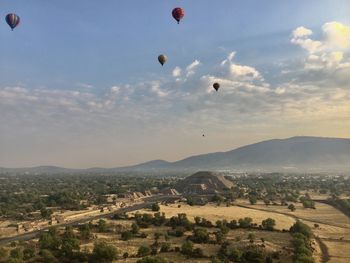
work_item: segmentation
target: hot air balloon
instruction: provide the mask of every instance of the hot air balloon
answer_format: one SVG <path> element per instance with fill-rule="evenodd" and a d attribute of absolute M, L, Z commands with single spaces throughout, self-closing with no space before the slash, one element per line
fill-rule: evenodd
<path fill-rule="evenodd" d="M 166 56 L 162 54 L 158 56 L 158 60 L 161 65 L 163 66 L 167 60 L 167 56 Z"/>
<path fill-rule="evenodd" d="M 13 32 L 13 29 L 19 25 L 20 21 L 20 17 L 13 13 L 9 14 L 7 14 L 5 19 L 8 25 L 11 27 L 11 28 Z"/>
<path fill-rule="evenodd" d="M 220 84 L 216 82 L 216 83 L 213 84 L 213 87 L 217 92 L 220 87 Z"/>
<path fill-rule="evenodd" d="M 184 9 L 180 8 L 181 7 L 177 7 L 172 10 L 172 14 L 173 18 L 178 22 L 178 25 L 180 21 L 184 16 L 185 14 Z"/>

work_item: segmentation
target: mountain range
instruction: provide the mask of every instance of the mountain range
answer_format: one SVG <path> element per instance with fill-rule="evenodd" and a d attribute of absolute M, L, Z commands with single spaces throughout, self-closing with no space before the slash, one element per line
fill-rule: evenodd
<path fill-rule="evenodd" d="M 108 168 L 72 169 L 50 166 L 43 166 L 28 168 L 0 168 L 0 173 L 56 174 L 65 173 L 107 173 L 130 172 L 154 172 L 177 171 L 196 171 L 200 170 L 244 172 L 335 172 L 350 173 L 350 139 L 299 136 L 285 139 L 275 139 L 244 146 L 230 151 L 205 154 L 193 156 L 174 162 L 169 162 L 162 160 L 156 160 L 128 167 Z"/>

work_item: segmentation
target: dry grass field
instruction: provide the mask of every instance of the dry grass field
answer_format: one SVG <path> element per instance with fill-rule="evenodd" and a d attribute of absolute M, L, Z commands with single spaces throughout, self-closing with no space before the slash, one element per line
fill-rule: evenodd
<path fill-rule="evenodd" d="M 281 262 L 291 263 L 292 248 L 291 243 L 291 237 L 289 233 L 263 231 L 239 229 L 231 230 L 227 235 L 227 239 L 237 245 L 238 248 L 249 244 L 248 235 L 250 233 L 254 234 L 255 238 L 254 244 L 262 245 L 261 237 L 264 241 L 265 249 L 270 252 L 281 251 Z M 149 235 L 145 238 L 133 238 L 128 241 L 122 241 L 120 238 L 120 234 L 111 233 L 95 234 L 97 238 L 115 246 L 118 250 L 120 256 L 127 252 L 128 254 L 133 256 L 126 259 L 120 259 L 113 262 L 136 262 L 139 258 L 135 256 L 137 254 L 138 248 L 142 245 L 150 245 L 155 242 L 154 233 L 157 232 L 164 234 L 171 228 L 163 226 L 161 227 L 151 227 L 139 230 Z M 199 259 L 189 259 L 179 253 L 171 252 L 160 253 L 160 256 L 166 258 L 170 262 L 212 262 L 208 259 L 203 258 Z M 215 255 L 218 251 L 220 246 L 213 244 L 195 244 L 195 247 L 200 247 L 206 256 Z M 167 242 L 171 243 L 171 248 L 180 247 L 186 239 L 192 232 L 185 232 L 184 237 L 171 237 Z M 126 229 L 129 228 L 133 221 L 131 220 L 120 220 L 116 221 L 112 220 L 107 220 L 108 225 L 113 227 L 120 228 L 121 226 Z M 92 251 L 93 247 L 93 241 L 82 245 L 80 249 Z M 159 243 L 165 242 L 164 236 L 159 238 Z M 207 230 L 212 233 L 215 232 L 217 229 L 213 228 Z"/>
<path fill-rule="evenodd" d="M 247 200 L 239 200 L 238 203 L 253 209 L 259 209 L 259 211 L 270 211 L 292 216 L 300 219 L 311 227 L 314 234 L 319 237 L 326 248 L 323 252 L 319 247 L 316 253 L 321 259 L 323 253 L 328 255 L 323 255 L 329 258 L 329 263 L 350 262 L 350 219 L 340 211 L 329 205 L 318 202 L 315 203 L 316 209 L 306 209 L 299 203 L 295 203 L 296 211 L 292 212 L 285 206 L 273 206 L 271 205 L 267 206 L 261 202 L 259 202 L 255 205 L 250 205 Z M 316 224 L 320 226 L 316 228 L 314 225 Z"/>
<path fill-rule="evenodd" d="M 276 220 L 276 229 L 288 229 L 294 224 L 296 220 L 292 217 L 287 215 L 279 214 L 273 212 L 256 210 L 235 206 L 225 207 L 227 206 L 217 206 L 212 204 L 208 204 L 204 206 L 190 206 L 181 202 L 181 206 L 179 209 L 178 204 L 160 205 L 160 212 L 164 212 L 167 218 L 178 215 L 180 213 L 185 213 L 192 222 L 196 216 L 202 217 L 206 219 L 211 221 L 215 224 L 216 221 L 225 219 L 229 221 L 233 220 L 237 220 L 241 218 L 247 217 L 251 217 L 253 219 L 253 223 L 261 224 L 262 220 L 270 217 Z M 149 213 L 151 210 L 141 210 L 137 212 L 144 213 Z"/>

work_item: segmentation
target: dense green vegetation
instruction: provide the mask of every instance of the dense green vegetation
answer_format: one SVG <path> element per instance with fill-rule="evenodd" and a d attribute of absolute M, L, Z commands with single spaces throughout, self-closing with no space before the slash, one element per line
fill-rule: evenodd
<path fill-rule="evenodd" d="M 171 177 L 160 178 L 150 177 L 127 177 L 119 175 L 27 175 L 0 175 L 0 218 L 4 217 L 22 220 L 28 220 L 35 219 L 36 215 L 32 212 L 40 211 L 39 216 L 43 218 L 50 218 L 51 210 L 57 207 L 61 209 L 74 210 L 79 210 L 91 205 L 98 205 L 107 203 L 105 195 L 114 194 L 121 197 L 124 193 L 149 190 L 152 188 L 161 189 L 171 186 L 178 180 Z"/>
<path fill-rule="evenodd" d="M 128 192 L 140 192 L 152 189 L 163 189 L 167 187 L 173 187 L 181 177 L 161 176 L 150 176 L 104 175 L 100 174 L 74 175 L 6 175 L 0 175 L 0 217 L 14 218 L 20 220 L 29 220 L 38 217 L 49 218 L 53 208 L 57 207 L 61 209 L 79 210 L 91 205 L 98 205 L 106 203 L 106 195 L 114 194 L 119 197 Z M 246 198 L 254 205 L 259 199 L 267 205 L 289 205 L 291 210 L 295 209 L 289 202 L 301 201 L 306 208 L 317 208 L 307 194 L 303 196 L 299 192 L 312 190 L 324 194 L 334 196 L 331 203 L 344 211 L 350 210 L 347 202 L 336 200 L 340 194 L 350 195 L 350 178 L 319 175 L 311 175 L 303 176 L 299 175 L 267 174 L 262 176 L 251 175 L 228 177 L 228 179 L 233 180 L 236 186 L 219 195 L 215 195 L 207 200 L 219 203 L 233 201 L 238 198 Z M 194 205 L 197 201 L 192 197 L 188 197 L 188 203 Z M 153 210 L 157 212 L 158 206 L 154 205 Z M 202 199 L 200 204 L 204 204 Z"/>
<path fill-rule="evenodd" d="M 332 205 L 341 211 L 345 214 L 349 216 L 350 216 L 350 199 L 341 199 L 335 195 L 333 196 L 327 200 L 327 204 L 328 203 Z"/>
<path fill-rule="evenodd" d="M 312 249 L 310 239 L 312 237 L 312 233 L 310 228 L 305 224 L 299 221 L 298 221 L 290 228 L 290 232 L 291 232 L 293 236 L 294 256 L 294 262 L 299 263 L 312 263 L 315 261 L 312 257 Z"/>

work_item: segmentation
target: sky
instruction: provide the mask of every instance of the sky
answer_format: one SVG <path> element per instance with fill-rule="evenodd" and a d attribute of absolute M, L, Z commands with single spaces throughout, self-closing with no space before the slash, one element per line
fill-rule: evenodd
<path fill-rule="evenodd" d="M 0 18 L 0 167 L 22 167 L 42 165 L 55 165 L 74 168 L 125 166 L 155 159 L 174 161 L 196 154 L 230 150 L 244 145 L 274 138 L 284 138 L 301 135 L 350 138 L 350 0 L 297 0 L 291 1 L 269 0 L 193 0 L 189 1 L 139 0 L 118 1 L 108 0 L 63 0 L 57 1 L 35 0 L 2 0 L 0 6 L 0 16 L 5 17 L 7 13 L 17 13 L 21 19 L 20 25 L 12 32 L 4 20 Z M 178 25 L 171 15 L 172 8 L 179 6 L 185 10 L 185 17 Z M 168 62 L 162 67 L 157 60 L 159 53 L 168 56 Z M 212 87 L 213 82 L 219 82 L 221 86 L 218 93 Z"/>

